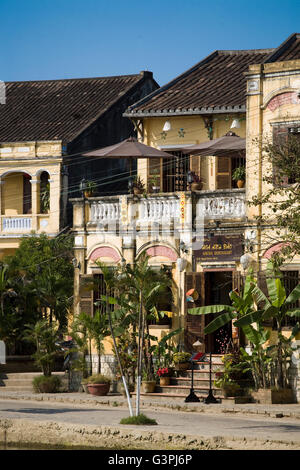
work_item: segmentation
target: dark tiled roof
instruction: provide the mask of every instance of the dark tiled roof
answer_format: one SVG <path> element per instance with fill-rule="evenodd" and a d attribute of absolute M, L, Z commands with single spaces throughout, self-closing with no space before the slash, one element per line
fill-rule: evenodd
<path fill-rule="evenodd" d="M 6 104 L 0 104 L 0 142 L 8 142 L 46 140 L 61 140 L 66 143 L 71 141 L 136 84 L 143 79 L 144 73 L 139 74 L 109 77 L 36 81 L 14 82 L 6 82 Z"/>
<path fill-rule="evenodd" d="M 300 33 L 294 33 L 285 41 L 266 58 L 265 63 L 282 61 L 286 61 L 300 59 Z"/>
<path fill-rule="evenodd" d="M 246 100 L 246 79 L 243 72 L 247 71 L 249 65 L 263 62 L 273 49 L 265 50 L 227 51 L 216 51 L 187 71 L 167 84 L 132 106 L 126 111 L 125 115 L 161 113 L 187 113 L 211 111 L 224 111 L 234 109 L 244 111 Z"/>

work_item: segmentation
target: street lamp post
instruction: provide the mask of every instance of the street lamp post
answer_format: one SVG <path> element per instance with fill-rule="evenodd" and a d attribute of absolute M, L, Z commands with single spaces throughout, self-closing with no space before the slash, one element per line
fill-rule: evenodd
<path fill-rule="evenodd" d="M 205 403 L 208 404 L 214 403 L 218 403 L 216 398 L 213 396 L 212 385 L 212 353 L 210 353 L 209 370 L 209 393 L 205 400 Z"/>

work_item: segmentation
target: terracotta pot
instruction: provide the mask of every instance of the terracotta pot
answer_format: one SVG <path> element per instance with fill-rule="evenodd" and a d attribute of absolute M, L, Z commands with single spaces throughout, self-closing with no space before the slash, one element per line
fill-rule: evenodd
<path fill-rule="evenodd" d="M 238 180 L 237 183 L 238 188 L 240 188 L 240 189 L 244 187 L 245 181 L 243 180 Z"/>
<path fill-rule="evenodd" d="M 156 381 L 143 381 L 142 384 L 142 391 L 145 393 L 154 393 L 155 391 L 156 385 Z"/>
<path fill-rule="evenodd" d="M 92 197 L 93 193 L 90 191 L 86 191 L 85 190 L 84 195 L 86 198 L 91 197 Z"/>
<path fill-rule="evenodd" d="M 108 394 L 110 388 L 110 384 L 108 383 L 104 383 L 106 384 L 88 384 L 87 386 L 90 394 L 97 396 L 103 396 Z"/>
<path fill-rule="evenodd" d="M 164 376 L 160 377 L 160 385 L 162 386 L 166 386 L 170 385 L 170 377 L 165 377 L 167 376 L 163 377 Z"/>
<path fill-rule="evenodd" d="M 202 182 L 194 182 L 192 183 L 191 184 L 191 189 L 192 191 L 201 190 L 203 185 Z"/>

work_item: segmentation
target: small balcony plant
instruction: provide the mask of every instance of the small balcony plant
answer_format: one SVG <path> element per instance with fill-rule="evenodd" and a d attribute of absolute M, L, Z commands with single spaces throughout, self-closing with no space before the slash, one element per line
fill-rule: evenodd
<path fill-rule="evenodd" d="M 143 182 L 139 176 L 136 176 L 133 181 L 133 191 L 135 195 L 140 194 L 142 194 L 146 192 L 145 186 Z"/>
<path fill-rule="evenodd" d="M 152 188 L 153 193 L 158 193 L 160 190 L 159 179 L 157 175 L 153 175 L 149 180 L 149 187 Z"/>
<path fill-rule="evenodd" d="M 246 176 L 246 171 L 245 166 L 242 166 L 238 167 L 233 171 L 232 178 L 233 181 L 236 181 L 238 188 L 243 188 L 245 182 Z"/>
<path fill-rule="evenodd" d="M 86 184 L 84 193 L 85 197 L 91 197 L 95 194 L 97 187 L 96 183 L 92 181 L 86 181 Z"/>

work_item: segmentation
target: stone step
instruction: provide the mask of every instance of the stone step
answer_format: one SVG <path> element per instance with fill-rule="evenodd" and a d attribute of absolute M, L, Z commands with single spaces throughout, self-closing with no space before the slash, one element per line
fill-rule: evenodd
<path fill-rule="evenodd" d="M 199 370 L 194 370 L 194 378 L 207 378 L 209 379 L 210 374 L 209 370 L 203 369 Z M 191 378 L 192 376 L 192 371 L 190 370 L 186 370 L 188 371 L 183 371 L 176 375 L 176 377 Z M 213 371 L 213 369 L 211 374 L 213 379 L 216 377 L 216 372 L 220 372 L 218 371 Z"/>
<path fill-rule="evenodd" d="M 191 386 L 191 378 L 189 377 L 183 377 L 173 378 L 172 376 L 170 383 L 170 385 L 184 385 Z M 193 381 L 194 383 L 194 388 L 200 386 L 198 387 L 207 386 L 209 387 L 209 378 L 195 378 L 195 376 Z M 212 377 L 212 385 L 214 381 L 214 380 Z"/>
<path fill-rule="evenodd" d="M 173 394 L 180 394 L 184 395 L 184 394 L 188 395 L 191 387 L 190 386 L 178 385 L 161 386 L 157 385 L 156 389 L 158 393 Z M 208 394 L 209 390 L 209 386 L 201 386 L 194 384 L 194 390 L 197 395 L 197 392 L 203 393 L 203 395 Z M 222 395 L 222 390 L 212 387 L 213 393 L 216 397 Z"/>
<path fill-rule="evenodd" d="M 141 397 L 147 397 L 167 399 L 171 400 L 180 401 L 184 401 L 185 399 L 189 394 L 189 389 L 186 394 L 180 393 L 163 393 L 159 392 L 149 393 L 141 393 Z M 195 392 L 196 396 L 201 400 L 199 401 L 203 401 L 207 398 L 208 394 L 209 393 L 203 393 Z M 220 403 L 224 398 L 225 397 L 221 395 L 215 397 Z M 134 396 L 137 394 L 135 392 L 131 394 Z"/>
<path fill-rule="evenodd" d="M 40 372 L 34 373 L 33 372 L 29 373 L 25 373 L 9 373 L 5 374 L 5 373 L 0 374 L 0 391 L 33 391 L 32 382 L 35 377 L 42 375 Z M 55 372 L 51 375 L 56 375 L 62 377 L 60 378 L 65 378 L 66 376 L 64 372 Z"/>
<path fill-rule="evenodd" d="M 17 379 L 26 379 L 31 378 L 33 379 L 34 377 L 42 375 L 42 372 L 25 372 L 27 373 L 22 372 L 18 373 L 14 372 L 15 373 L 7 373 L 3 372 L 1 373 L 0 374 L 0 379 L 12 379 L 10 378 Z M 52 375 L 63 375 L 66 373 L 64 372 L 53 372 Z"/>
<path fill-rule="evenodd" d="M 0 395 L 2 391 L 3 392 L 16 392 L 21 391 L 26 392 L 24 391 L 33 392 L 33 388 L 32 385 L 26 385 L 21 387 L 19 386 L 0 386 Z"/>

